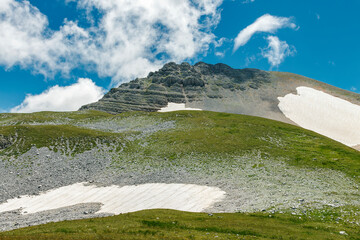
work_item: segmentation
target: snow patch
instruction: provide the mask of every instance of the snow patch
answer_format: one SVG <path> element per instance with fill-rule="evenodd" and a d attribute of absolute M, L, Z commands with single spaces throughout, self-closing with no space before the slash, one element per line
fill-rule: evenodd
<path fill-rule="evenodd" d="M 189 110 L 202 111 L 202 109 L 194 108 L 186 108 L 185 104 L 183 103 L 171 103 L 169 102 L 167 106 L 160 109 L 158 112 L 170 112 L 174 111 Z"/>
<path fill-rule="evenodd" d="M 211 206 L 216 202 L 222 200 L 226 193 L 215 187 L 211 187 L 188 184 L 173 184 L 153 183 L 149 184 L 125 186 L 121 187 L 113 185 L 106 187 L 99 187 L 92 185 L 85 185 L 85 183 L 77 183 L 72 185 L 50 190 L 39 195 L 29 196 L 22 196 L 19 198 L 12 199 L 0 205 L 0 212 L 11 211 L 21 209 L 22 214 L 29 214 L 71 206 L 83 203 L 102 203 L 103 205 L 98 213 L 106 213 L 117 214 L 137 211 L 147 209 L 172 209 L 184 211 L 200 212 Z"/>
<path fill-rule="evenodd" d="M 278 98 L 280 102 L 278 106 L 285 116 L 303 128 L 308 129 L 333 139 L 349 146 L 355 146 L 360 144 L 360 106 L 342 99 L 312 88 L 306 87 L 297 87 L 297 95 L 293 94 L 288 94 L 284 97 L 280 97 Z"/>

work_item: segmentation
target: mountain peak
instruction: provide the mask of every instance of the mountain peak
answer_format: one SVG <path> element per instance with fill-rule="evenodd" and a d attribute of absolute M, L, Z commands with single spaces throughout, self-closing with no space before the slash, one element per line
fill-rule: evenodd
<path fill-rule="evenodd" d="M 113 89 L 98 102 L 84 106 L 80 109 L 93 109 L 105 111 L 111 113 L 118 113 L 126 111 L 156 111 L 165 106 L 170 102 L 192 104 L 192 103 L 201 102 L 205 99 L 218 99 L 225 98 L 232 92 L 244 91 L 249 88 L 254 89 L 259 88 L 262 84 L 270 82 L 271 76 L 268 72 L 256 69 L 234 69 L 227 65 L 222 63 L 214 64 L 208 64 L 203 62 L 199 62 L 193 65 L 185 62 L 178 64 L 170 62 L 165 64 L 162 68 L 154 72 L 150 72 L 146 78 L 138 78 Z M 223 92 L 224 89 L 227 93 Z"/>

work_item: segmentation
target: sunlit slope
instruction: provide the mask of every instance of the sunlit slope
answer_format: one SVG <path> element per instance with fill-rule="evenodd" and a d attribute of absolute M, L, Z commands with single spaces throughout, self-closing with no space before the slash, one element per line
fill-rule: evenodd
<path fill-rule="evenodd" d="M 289 94 L 284 97 L 279 97 L 279 107 L 284 114 L 290 119 L 302 127 L 311 130 L 338 141 L 349 146 L 354 147 L 360 144 L 360 106 L 317 90 L 306 87 L 297 87 L 297 94 Z"/>
<path fill-rule="evenodd" d="M 65 142 L 69 144 L 73 154 L 80 153 L 96 146 L 96 141 L 113 142 L 122 147 L 122 142 L 128 143 L 123 152 L 130 152 L 136 148 L 137 155 L 145 158 L 149 155 L 163 157 L 172 159 L 191 154 L 222 154 L 241 155 L 254 152 L 269 157 L 285 159 L 289 163 L 303 167 L 322 167 L 345 171 L 351 176 L 359 175 L 360 154 L 348 147 L 313 132 L 294 126 L 275 121 L 262 118 L 235 114 L 208 112 L 204 111 L 198 112 L 187 111 L 164 113 L 129 112 L 114 116 L 106 113 L 93 111 L 85 112 L 61 113 L 46 112 L 30 114 L 0 114 L 0 133 L 2 137 L 12 142 L 9 146 L 1 150 L 1 156 L 11 156 L 26 152 L 33 146 L 38 148 L 47 147 L 56 151 L 64 151 Z M 141 133 L 142 138 L 131 141 L 128 136 L 137 137 Z M 161 126 L 162 122 L 173 125 L 169 127 Z M 137 145 L 142 141 L 146 141 L 147 145 Z M 149 131 L 150 134 L 142 134 Z M 139 158 L 139 162 L 145 161 Z"/>
<path fill-rule="evenodd" d="M 360 143 L 360 95 L 355 93 L 340 89 L 330 85 L 308 78 L 299 75 L 288 73 L 272 72 L 272 74 L 278 77 L 279 86 L 283 86 L 293 88 L 294 90 L 277 98 L 279 102 L 278 107 L 284 115 L 294 123 L 302 127 L 316 132 L 354 148 L 358 150 Z"/>
<path fill-rule="evenodd" d="M 147 239 L 256 239 L 326 239 L 330 240 L 355 239 L 359 239 L 359 226 L 342 221 L 338 222 L 333 221 L 329 213 L 323 215 L 319 212 L 300 217 L 289 214 L 271 214 L 267 213 L 247 214 L 234 213 L 218 214 L 194 213 L 183 212 L 168 210 L 148 210 L 139 212 L 119 215 L 112 217 L 85 220 L 69 221 L 58 223 L 50 223 L 45 225 L 26 228 L 4 233 L 0 233 L 0 239 L 5 240 L 12 239 L 41 239 L 78 239 Z"/>
<path fill-rule="evenodd" d="M 186 111 L 163 113 L 130 112 L 114 115 L 93 111 L 66 113 L 0 114 L 0 177 L 2 182 L 0 194 L 0 204 L 25 195 L 38 195 L 48 191 L 55 192 L 59 189 L 85 182 L 91 186 L 103 187 L 116 186 L 132 186 L 150 183 L 173 184 L 195 184 L 201 186 L 214 187 L 226 193 L 224 197 L 202 211 L 208 212 L 266 212 L 270 214 L 290 214 L 301 218 L 315 211 L 318 217 L 330 215 L 329 220 L 334 222 L 339 217 L 348 224 L 359 224 L 359 215 L 360 153 L 352 148 L 308 130 L 289 124 L 262 118 L 235 114 L 200 111 Z M 58 210 L 55 206 L 40 208 L 52 210 L 45 213 L 32 211 L 30 215 L 15 211 L 11 213 L 0 213 L 0 229 L 7 230 L 54 221 L 104 216 L 96 214 L 102 207 L 97 203 L 90 203 L 86 200 L 82 206 L 68 206 L 59 199 L 62 204 Z M 128 202 L 148 197 L 134 195 Z M 113 196 L 114 201 L 123 195 Z"/>
<path fill-rule="evenodd" d="M 296 93 L 296 88 L 301 86 L 313 88 L 317 90 L 322 91 L 335 97 L 341 98 L 345 100 L 355 104 L 360 105 L 360 94 L 345 90 L 310 78 L 300 75 L 292 73 L 284 72 L 269 72 L 278 78 L 279 85 L 283 87 L 287 86 L 293 90 L 292 93 Z"/>

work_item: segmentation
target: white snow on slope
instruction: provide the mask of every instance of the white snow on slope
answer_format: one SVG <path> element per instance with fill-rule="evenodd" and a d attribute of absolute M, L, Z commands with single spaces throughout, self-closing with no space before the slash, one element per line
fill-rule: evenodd
<path fill-rule="evenodd" d="M 331 95 L 308 87 L 297 87 L 297 95 L 291 94 L 278 98 L 280 102 L 278 106 L 285 116 L 303 128 L 308 129 L 333 139 L 349 146 L 355 146 L 360 144 L 360 106 L 349 102 L 340 98 Z"/>
<path fill-rule="evenodd" d="M 169 102 L 167 106 L 160 109 L 158 112 L 168 112 L 184 110 L 191 110 L 202 111 L 202 109 L 192 108 L 186 108 L 184 103 L 171 103 Z"/>
<path fill-rule="evenodd" d="M 188 184 L 169 184 L 157 183 L 138 185 L 125 186 L 121 187 L 115 185 L 107 187 L 97 187 L 93 185 L 86 186 L 85 183 L 77 183 L 72 185 L 50 190 L 35 196 L 22 196 L 19 198 L 12 199 L 0 205 L 0 212 L 12 211 L 21 208 L 22 214 L 29 214 L 71 206 L 82 203 L 102 203 L 103 205 L 98 213 L 106 213 L 117 214 L 137 211 L 147 209 L 161 208 L 195 212 L 200 212 L 209 207 L 216 202 L 222 200 L 226 193 L 215 187 L 211 187 Z"/>

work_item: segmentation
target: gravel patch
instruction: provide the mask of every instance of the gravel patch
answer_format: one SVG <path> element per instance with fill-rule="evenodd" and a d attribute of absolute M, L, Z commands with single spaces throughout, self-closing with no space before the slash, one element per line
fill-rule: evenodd
<path fill-rule="evenodd" d="M 97 203 L 89 203 L 87 204 L 80 204 L 68 207 L 58 209 L 54 210 L 45 211 L 38 213 L 34 214 L 22 215 L 19 210 L 15 211 L 0 213 L 0 231 L 7 231 L 20 228 L 52 222 L 56 222 L 68 220 L 84 219 L 89 218 L 110 216 L 112 215 L 103 213 L 101 214 L 94 214 L 101 208 L 101 204 Z"/>
<path fill-rule="evenodd" d="M 174 160 L 162 159 L 154 157 L 145 159 L 140 154 L 134 153 L 130 156 L 126 152 L 115 152 L 116 146 L 108 145 L 100 145 L 91 150 L 73 156 L 51 151 L 47 148 L 38 149 L 34 147 L 26 153 L 18 157 L 6 158 L 2 156 L 0 163 L 0 176 L 5 180 L 0 183 L 0 203 L 22 195 L 36 195 L 44 191 L 81 182 L 87 182 L 101 186 L 116 185 L 120 186 L 150 183 L 176 183 L 193 184 L 217 187 L 226 192 L 226 198 L 204 211 L 209 212 L 224 212 L 291 211 L 297 214 L 310 209 L 327 206 L 334 207 L 346 205 L 360 206 L 359 186 L 356 182 L 342 173 L 325 169 L 308 169 L 288 165 L 285 161 L 266 159 L 255 153 L 243 156 L 224 156 L 220 158 L 215 156 L 189 155 L 180 159 Z M 29 215 L 25 217 L 16 214 L 0 214 L 0 231 L 8 230 L 24 226 L 40 224 L 45 222 L 78 219 L 91 216 L 84 216 L 84 211 L 91 212 L 88 205 L 83 205 Z"/>
<path fill-rule="evenodd" d="M 155 120 L 151 118 L 147 117 L 128 117 L 123 119 L 119 118 L 115 118 L 98 121 L 76 123 L 75 126 L 91 129 L 95 130 L 106 131 L 117 133 L 128 131 L 136 131 L 146 133 L 153 133 L 159 131 L 171 129 L 176 128 L 175 121 L 163 121 Z"/>

